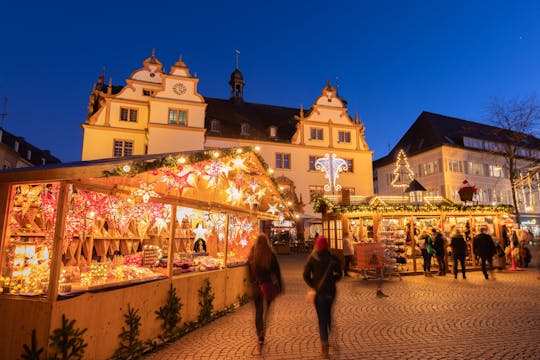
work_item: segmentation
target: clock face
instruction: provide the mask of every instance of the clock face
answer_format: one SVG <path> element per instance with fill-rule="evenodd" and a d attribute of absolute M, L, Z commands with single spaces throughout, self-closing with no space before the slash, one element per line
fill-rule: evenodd
<path fill-rule="evenodd" d="M 186 88 L 184 84 L 180 82 L 178 82 L 173 86 L 173 90 L 177 95 L 181 95 L 185 93 L 187 89 Z"/>

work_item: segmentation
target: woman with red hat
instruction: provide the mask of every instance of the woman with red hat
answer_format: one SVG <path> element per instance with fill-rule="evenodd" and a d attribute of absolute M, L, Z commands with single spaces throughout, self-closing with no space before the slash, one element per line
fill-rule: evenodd
<path fill-rule="evenodd" d="M 319 330 L 322 347 L 322 353 L 324 357 L 329 357 L 329 333 L 331 326 L 331 313 L 332 307 L 336 294 L 336 282 L 340 280 L 342 276 L 341 264 L 337 258 L 330 254 L 328 240 L 324 236 L 320 236 L 315 239 L 314 246 L 314 250 L 310 255 L 304 269 L 303 277 L 308 286 L 316 292 L 314 300 L 314 303 L 318 319 Z"/>

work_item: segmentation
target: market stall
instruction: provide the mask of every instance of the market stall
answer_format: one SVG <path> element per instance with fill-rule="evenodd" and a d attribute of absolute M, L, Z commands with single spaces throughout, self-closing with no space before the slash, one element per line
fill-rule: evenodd
<path fill-rule="evenodd" d="M 0 287 L 0 318 L 6 320 L 0 332 L 0 358 L 18 358 L 24 344 L 29 343 L 32 330 L 36 330 L 38 344 L 46 347 L 48 334 L 60 324 L 62 314 L 77 321 L 78 326 L 88 329 L 85 338 L 89 345 L 86 351 L 88 358 L 109 358 L 119 344 L 117 340 L 128 304 L 141 310 L 141 336 L 143 340 L 156 338 L 161 330 L 154 313 L 162 305 L 170 284 L 174 286 L 184 305 L 181 314 L 183 321 L 194 321 L 198 315 L 197 292 L 204 280 L 208 279 L 215 294 L 214 306 L 217 311 L 234 303 L 248 291 L 247 272 L 245 265 L 251 244 L 262 229 L 261 221 L 282 219 L 290 214 L 258 154 L 249 148 L 157 155 L 66 164 L 58 167 L 43 167 L 0 172 L 0 222 L 1 228 Z"/>
<path fill-rule="evenodd" d="M 338 254 L 342 249 L 342 234 L 345 230 L 351 233 L 356 243 L 358 266 L 372 268 L 384 266 L 386 270 L 390 272 L 405 273 L 410 272 L 415 273 L 422 269 L 422 258 L 418 243 L 419 235 L 425 230 L 435 229 L 443 234 L 449 244 L 450 236 L 453 229 L 458 228 L 465 234 L 468 245 L 472 250 L 472 239 L 479 231 L 480 227 L 487 227 L 489 232 L 497 239 L 502 236 L 502 227 L 509 217 L 512 211 L 512 207 L 503 205 L 495 206 L 463 206 L 449 202 L 443 199 L 420 205 L 410 205 L 405 198 L 377 196 L 352 205 L 342 205 L 336 202 L 330 206 L 331 210 L 323 213 L 323 234 L 330 239 L 331 248 Z M 372 247 L 361 245 L 374 243 L 381 244 L 385 259 L 369 262 L 372 256 Z M 476 266 L 476 259 L 470 254 L 467 259 L 469 266 Z"/>

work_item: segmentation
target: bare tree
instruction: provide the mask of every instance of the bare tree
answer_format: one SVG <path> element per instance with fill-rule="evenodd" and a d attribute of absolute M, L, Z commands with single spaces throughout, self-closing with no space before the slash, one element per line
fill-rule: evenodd
<path fill-rule="evenodd" d="M 519 178 L 520 166 L 531 167 L 537 163 L 538 159 L 536 153 L 531 154 L 530 150 L 540 150 L 540 139 L 535 137 L 540 121 L 540 105 L 538 105 L 535 96 L 524 98 L 515 98 L 508 100 L 501 100 L 494 98 L 489 105 L 488 112 L 492 125 L 496 127 L 493 134 L 494 140 L 498 142 L 502 146 L 496 152 L 503 155 L 507 167 L 511 189 L 512 199 L 516 214 L 516 223 L 521 224 L 516 188 L 516 183 Z"/>

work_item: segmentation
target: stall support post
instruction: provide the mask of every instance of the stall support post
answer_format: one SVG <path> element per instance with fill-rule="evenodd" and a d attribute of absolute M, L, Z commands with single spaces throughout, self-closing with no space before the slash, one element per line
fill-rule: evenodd
<path fill-rule="evenodd" d="M 62 181 L 60 185 L 60 190 L 58 200 L 54 235 L 52 255 L 53 255 L 50 267 L 50 274 L 48 288 L 48 298 L 50 302 L 55 302 L 58 295 L 58 284 L 60 273 L 60 268 L 62 256 L 62 246 L 64 238 L 65 221 L 68 208 L 68 198 L 69 194 L 68 189 L 69 185 L 66 181 Z"/>
<path fill-rule="evenodd" d="M 167 269 L 168 279 L 172 279 L 173 272 L 174 252 L 176 227 L 176 219 L 177 205 L 172 205 L 171 212 L 171 217 L 169 231 L 169 244 L 167 254 Z"/>
<path fill-rule="evenodd" d="M 413 271 L 415 272 L 417 271 L 416 252 L 416 245 L 415 230 L 414 217 L 410 215 L 409 221 L 411 225 L 409 228 L 410 228 L 410 233 L 411 241 L 412 251 L 411 251 L 413 259 Z"/>
<path fill-rule="evenodd" d="M 224 247 L 225 245 L 224 254 L 224 268 L 227 268 L 228 258 L 228 251 L 229 235 L 229 231 L 230 217 L 231 215 L 226 213 L 225 232 L 225 242 Z"/>
<path fill-rule="evenodd" d="M 13 187 L 8 184 L 0 184 L 0 209 L 4 210 L 0 212 L 0 235 L 1 233 L 0 242 L 0 254 L 5 254 L 4 249 L 7 239 L 8 220 L 9 208 L 9 199 L 11 199 L 11 194 Z M 5 258 L 4 256 L 0 256 L 0 269 L 3 269 Z"/>

